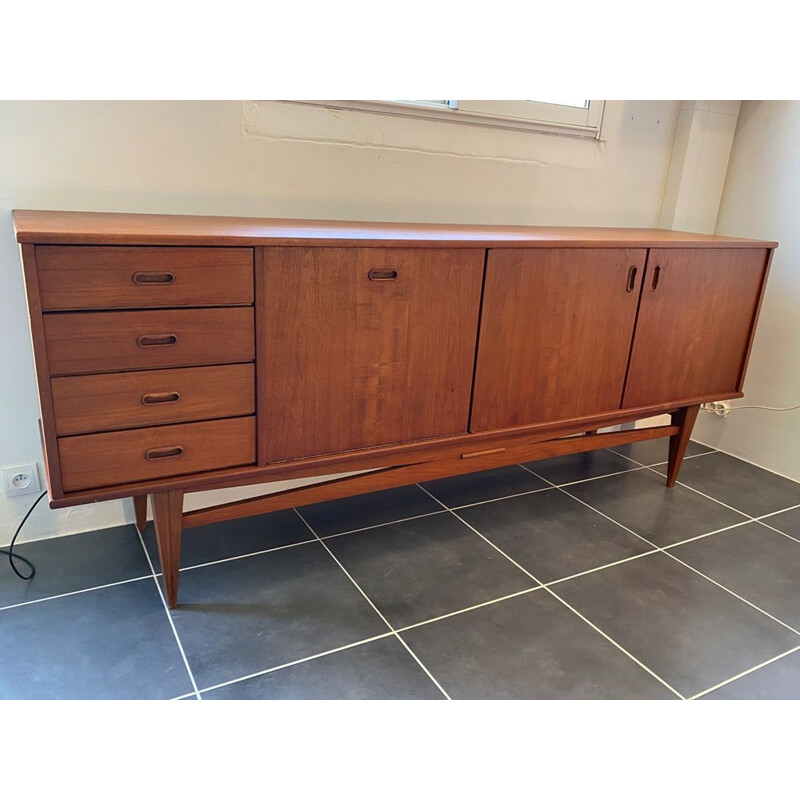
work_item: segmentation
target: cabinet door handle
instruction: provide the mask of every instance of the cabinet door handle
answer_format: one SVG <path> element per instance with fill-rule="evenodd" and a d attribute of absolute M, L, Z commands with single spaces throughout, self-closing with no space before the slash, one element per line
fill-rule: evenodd
<path fill-rule="evenodd" d="M 627 280 L 626 290 L 629 294 L 634 290 L 635 286 L 636 278 L 638 270 L 638 267 L 634 265 L 630 267 Z"/>
<path fill-rule="evenodd" d="M 398 271 L 391 269 L 371 269 L 368 274 L 369 280 L 374 281 L 388 281 L 396 279 L 398 276 Z"/>
<path fill-rule="evenodd" d="M 137 285 L 144 285 L 161 284 L 165 285 L 174 283 L 175 279 L 174 273 L 168 272 L 151 272 L 139 271 L 132 274 L 132 282 Z"/>
<path fill-rule="evenodd" d="M 137 338 L 137 344 L 141 347 L 166 346 L 175 345 L 179 338 L 174 334 L 153 334 L 151 335 L 142 335 Z"/>
<path fill-rule="evenodd" d="M 155 448 L 147 450 L 145 454 L 145 459 L 151 461 L 166 458 L 177 457 L 182 455 L 184 451 L 181 446 L 170 446 L 172 447 Z"/>
<path fill-rule="evenodd" d="M 658 285 L 661 272 L 661 268 L 658 264 L 654 270 L 653 277 L 651 285 L 651 291 L 655 291 Z"/>
<path fill-rule="evenodd" d="M 141 401 L 143 405 L 154 405 L 166 403 L 171 403 L 180 401 L 181 397 L 180 393 L 174 390 L 173 392 L 147 393 L 142 396 Z"/>

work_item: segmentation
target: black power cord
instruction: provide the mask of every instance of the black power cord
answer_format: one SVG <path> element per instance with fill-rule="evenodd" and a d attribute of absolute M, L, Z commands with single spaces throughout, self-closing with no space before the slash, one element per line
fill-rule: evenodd
<path fill-rule="evenodd" d="M 10 544 L 8 549 L 0 549 L 0 554 L 8 556 L 10 566 L 17 576 L 23 580 L 29 580 L 33 578 L 36 572 L 34 564 L 24 557 L 14 553 L 13 549 L 17 538 L 27 520 L 40 501 L 44 498 L 47 493 L 45 490 L 37 499 L 30 508 L 18 526 Z M 18 570 L 14 562 L 15 558 L 27 564 L 30 569 L 30 574 L 24 575 Z"/>

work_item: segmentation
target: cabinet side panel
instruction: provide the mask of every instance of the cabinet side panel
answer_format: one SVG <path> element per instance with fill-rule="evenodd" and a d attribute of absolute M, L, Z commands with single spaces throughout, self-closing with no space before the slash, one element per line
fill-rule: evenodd
<path fill-rule="evenodd" d="M 774 254 L 774 248 L 768 251 L 765 267 L 758 299 L 750 328 L 748 341 L 737 384 L 737 391 L 742 392 L 747 369 L 752 350 L 756 329 L 762 306 L 766 289 L 767 282 Z"/>
<path fill-rule="evenodd" d="M 63 498 L 63 491 L 56 436 L 55 419 L 50 380 L 50 374 L 37 272 L 35 245 L 22 244 L 21 253 L 31 335 L 41 415 L 41 433 L 43 445 L 47 483 L 51 499 Z"/>
<path fill-rule="evenodd" d="M 263 456 L 270 462 L 462 433 L 467 429 L 484 250 L 461 250 L 293 247 L 265 249 L 263 329 L 259 335 L 258 369 L 262 385 L 258 424 Z"/>

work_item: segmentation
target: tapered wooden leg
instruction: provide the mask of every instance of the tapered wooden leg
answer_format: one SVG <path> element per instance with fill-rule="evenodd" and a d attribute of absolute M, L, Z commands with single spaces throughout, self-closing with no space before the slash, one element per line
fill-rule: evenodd
<path fill-rule="evenodd" d="M 139 495 L 132 497 L 133 501 L 135 516 L 135 524 L 137 529 L 141 534 L 145 531 L 147 524 L 147 495 Z"/>
<path fill-rule="evenodd" d="M 152 500 L 156 536 L 168 607 L 173 610 L 177 605 L 182 520 L 183 492 L 178 490 L 153 493 Z"/>
<path fill-rule="evenodd" d="M 676 483 L 678 475 L 691 434 L 700 406 L 696 405 L 682 408 L 671 414 L 672 424 L 679 426 L 679 432 L 669 438 L 669 452 L 668 469 L 666 485 L 671 488 Z"/>

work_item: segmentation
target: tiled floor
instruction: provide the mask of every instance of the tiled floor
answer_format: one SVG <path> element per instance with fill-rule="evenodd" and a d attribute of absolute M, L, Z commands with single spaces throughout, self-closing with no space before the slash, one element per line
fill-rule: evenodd
<path fill-rule="evenodd" d="M 670 491 L 662 484 L 667 441 L 655 441 L 521 465 L 190 530 L 184 534 L 179 610 L 167 613 L 161 591 L 152 525 L 141 539 L 132 526 L 20 545 L 19 552 L 36 562 L 37 578 L 23 584 L 0 562 L 0 698 L 377 699 L 548 699 L 800 698 L 800 485 L 692 442 L 677 486 Z"/>

